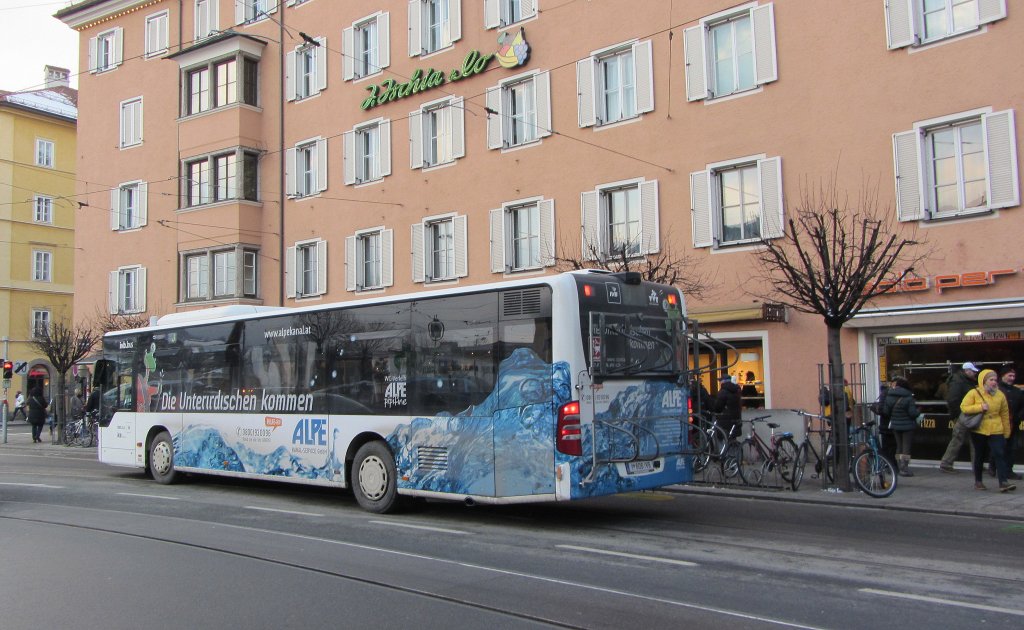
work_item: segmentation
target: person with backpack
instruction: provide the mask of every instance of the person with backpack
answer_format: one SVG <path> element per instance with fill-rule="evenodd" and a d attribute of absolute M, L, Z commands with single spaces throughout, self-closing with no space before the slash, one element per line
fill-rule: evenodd
<path fill-rule="evenodd" d="M 950 420 L 953 421 L 952 435 L 938 468 L 944 472 L 957 473 L 953 465 L 965 441 L 970 445 L 972 463 L 974 459 L 974 442 L 968 437 L 969 431 L 959 420 L 961 413 L 961 403 L 966 395 L 977 385 L 978 368 L 972 362 L 966 362 L 961 365 L 961 370 L 952 374 L 947 382 L 948 384 L 946 402 Z"/>
<path fill-rule="evenodd" d="M 41 387 L 36 387 L 31 392 L 28 401 L 28 421 L 32 426 L 32 437 L 34 443 L 42 443 L 41 437 L 42 429 L 47 420 L 47 409 L 49 405 L 48 401 L 44 397 Z"/>
<path fill-rule="evenodd" d="M 914 430 L 917 426 L 917 419 L 920 414 L 907 380 L 903 377 L 895 377 L 892 382 L 892 386 L 887 390 L 883 405 L 883 416 L 889 418 L 889 427 L 894 436 L 896 448 L 895 455 L 898 465 L 898 471 L 901 476 L 910 477 L 915 476 L 909 468 Z"/>

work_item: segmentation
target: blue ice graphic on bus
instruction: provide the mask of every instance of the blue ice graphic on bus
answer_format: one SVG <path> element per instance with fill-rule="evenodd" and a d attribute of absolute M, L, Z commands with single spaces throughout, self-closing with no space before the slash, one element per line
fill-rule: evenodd
<path fill-rule="evenodd" d="M 519 348 L 500 364 L 494 390 L 479 404 L 455 413 L 416 418 L 395 428 L 386 438 L 395 456 L 399 488 L 478 496 L 523 496 L 555 493 L 555 467 L 569 464 L 571 499 L 660 486 L 690 480 L 689 458 L 670 455 L 664 458 L 662 468 L 636 475 L 621 474 L 620 465 L 600 464 L 594 472 L 592 451 L 617 459 L 652 458 L 665 453 L 658 449 L 686 438 L 679 421 L 685 422 L 686 390 L 669 381 L 644 380 L 616 389 L 605 384 L 614 393 L 595 415 L 598 421 L 638 418 L 665 418 L 633 440 L 622 430 L 584 431 L 582 457 L 559 454 L 554 447 L 558 408 L 574 399 L 568 362 L 545 363 L 531 349 Z M 187 468 L 281 476 L 323 482 L 341 480 L 346 445 L 338 442 L 340 430 L 329 430 L 326 417 L 302 417 L 288 430 L 287 443 L 262 453 L 238 436 L 231 440 L 210 425 L 190 425 L 174 438 L 175 465 Z"/>

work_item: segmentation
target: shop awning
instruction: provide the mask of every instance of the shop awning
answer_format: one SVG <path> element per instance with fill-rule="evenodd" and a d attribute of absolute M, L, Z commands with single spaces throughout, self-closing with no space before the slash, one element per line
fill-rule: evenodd
<path fill-rule="evenodd" d="M 786 310 L 783 305 L 766 303 L 756 304 L 745 304 L 719 305 L 707 307 L 701 307 L 690 309 L 687 314 L 689 318 L 697 320 L 701 324 L 705 324 L 740 321 L 763 321 L 786 322 Z"/>

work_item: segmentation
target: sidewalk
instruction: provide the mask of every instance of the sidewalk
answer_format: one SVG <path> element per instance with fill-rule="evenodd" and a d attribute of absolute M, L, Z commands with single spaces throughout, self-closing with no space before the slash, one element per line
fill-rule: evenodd
<path fill-rule="evenodd" d="M 742 482 L 724 484 L 712 473 L 705 482 L 702 475 L 691 484 L 672 486 L 666 489 L 674 492 L 723 496 L 729 496 L 800 503 L 815 503 L 877 509 L 883 509 L 980 517 L 1024 522 L 1024 481 L 1010 481 L 1018 486 L 1017 490 L 1005 493 L 999 492 L 997 480 L 985 473 L 984 482 L 988 491 L 974 490 L 973 474 L 966 463 L 960 462 L 956 465 L 957 473 L 951 474 L 938 470 L 938 461 L 920 461 L 911 465 L 913 477 L 899 477 L 896 491 L 890 497 L 882 499 L 873 498 L 856 490 L 846 493 L 823 489 L 821 480 L 806 473 L 799 491 L 793 493 L 786 484 L 784 489 L 777 487 L 781 480 L 770 475 L 765 482 L 776 487 L 758 488 L 742 486 Z M 1018 472 L 1024 471 L 1024 467 L 1017 466 Z"/>

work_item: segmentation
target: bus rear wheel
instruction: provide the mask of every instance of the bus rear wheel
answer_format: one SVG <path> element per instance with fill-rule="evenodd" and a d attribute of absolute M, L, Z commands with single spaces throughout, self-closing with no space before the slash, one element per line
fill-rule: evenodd
<path fill-rule="evenodd" d="M 352 487 L 357 501 L 362 508 L 373 513 L 390 513 L 398 507 L 398 497 L 396 485 L 396 468 L 393 455 L 383 442 L 375 441 L 364 444 L 356 453 L 352 467 Z"/>
<path fill-rule="evenodd" d="M 175 482 L 179 475 L 174 469 L 173 458 L 173 446 L 169 432 L 163 431 L 155 436 L 150 446 L 149 455 L 149 470 L 154 480 L 162 484 L 171 484 Z"/>

